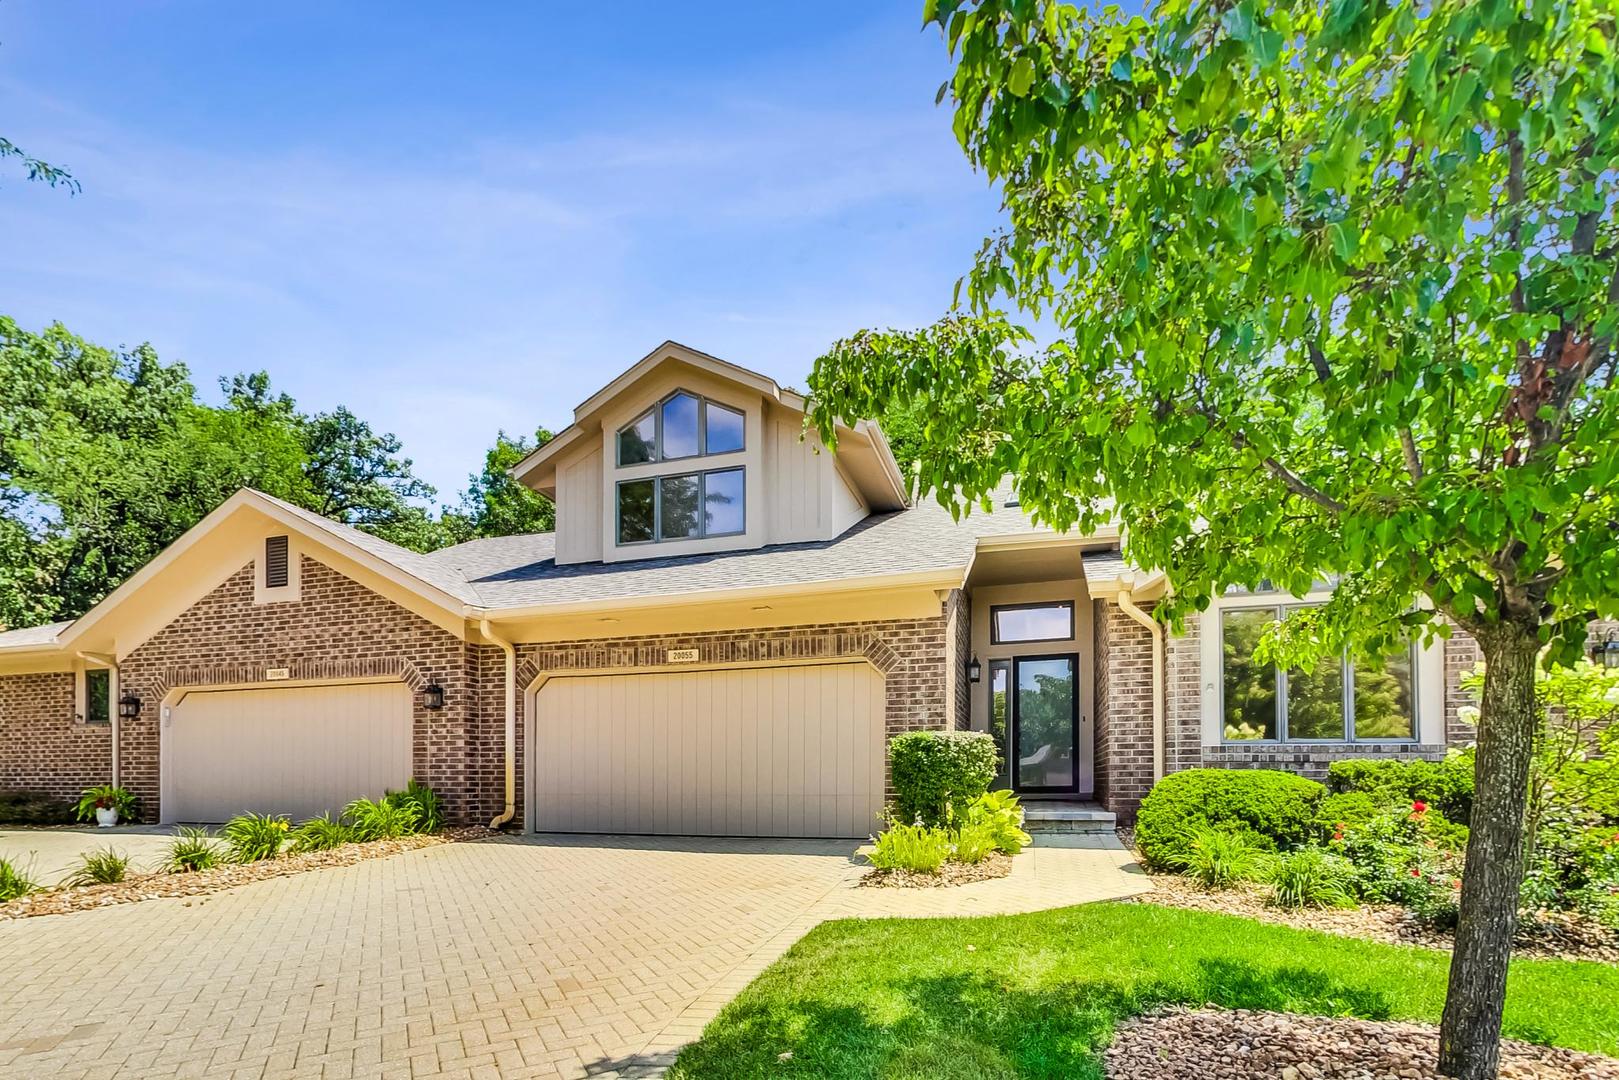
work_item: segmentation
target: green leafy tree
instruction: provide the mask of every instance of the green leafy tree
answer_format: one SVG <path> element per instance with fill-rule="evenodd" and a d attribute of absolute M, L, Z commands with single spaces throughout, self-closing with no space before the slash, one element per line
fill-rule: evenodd
<path fill-rule="evenodd" d="M 514 480 L 508 471 L 537 447 L 549 441 L 554 434 L 542 427 L 537 429 L 533 442 L 522 436 L 511 438 L 504 431 L 498 432 L 495 444 L 487 452 L 483 469 L 469 478 L 469 487 L 462 493 L 460 509 L 447 511 L 444 516 L 446 526 L 458 541 L 487 537 L 549 532 L 555 529 L 555 507 L 550 500 Z"/>
<path fill-rule="evenodd" d="M 346 407 L 340 406 L 330 412 L 317 414 L 303 422 L 304 449 L 307 458 L 303 474 L 318 497 L 314 509 L 325 516 L 364 529 L 400 545 L 426 551 L 439 545 L 428 513 L 414 501 L 431 498 L 435 488 L 413 475 L 411 460 L 401 456 L 401 442 L 392 433 L 380 433 Z"/>
<path fill-rule="evenodd" d="M 53 188 L 60 186 L 77 195 L 82 187 L 67 169 L 52 165 L 27 153 L 10 140 L 0 136 L 0 160 L 13 159 L 22 166 L 28 180 L 42 182 Z"/>
<path fill-rule="evenodd" d="M 1344 649 L 1376 657 L 1459 624 L 1477 638 L 1488 662 L 1477 751 L 1477 792 L 1438 1065 L 1448 1076 L 1492 1077 L 1522 868 L 1522 826 L 1536 720 L 1533 671 L 1542 644 L 1556 660 L 1578 655 L 1590 617 L 1614 614 L 1619 587 L 1619 396 L 1613 339 L 1619 312 L 1614 184 L 1619 164 L 1619 44 L 1610 0 L 1241 0 L 1159 0 L 1143 18 L 1045 0 L 927 0 L 954 58 L 954 129 L 970 160 L 1001 187 L 1009 226 L 986 242 L 965 280 L 965 308 L 918 333 L 864 332 L 834 344 L 811 378 L 815 424 L 830 441 L 835 419 L 882 415 L 895 398 L 917 402 L 928 418 L 918 480 L 954 506 L 977 504 L 1010 472 L 1023 506 L 1056 528 L 1090 528 L 1110 514 L 1125 526 L 1130 558 L 1169 571 L 1178 589 L 1159 614 L 1173 621 L 1228 587 L 1273 583 L 1297 595 L 1323 579 L 1337 582 L 1329 604 L 1292 615 L 1265 639 L 1270 660 L 1305 668 Z M 996 306 L 1011 303 L 1057 331 L 1042 348 Z"/>

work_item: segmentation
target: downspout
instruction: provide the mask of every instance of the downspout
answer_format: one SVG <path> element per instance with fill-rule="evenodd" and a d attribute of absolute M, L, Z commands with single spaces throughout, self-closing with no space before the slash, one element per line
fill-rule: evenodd
<path fill-rule="evenodd" d="M 1164 647 L 1163 626 L 1134 604 L 1130 591 L 1126 589 L 1117 593 L 1117 602 L 1122 611 L 1132 619 L 1147 628 L 1152 640 L 1152 700 L 1153 722 L 1153 780 L 1155 784 L 1164 777 L 1165 756 L 1164 697 Z"/>
<path fill-rule="evenodd" d="M 516 778 L 515 764 L 516 724 L 516 656 L 514 644 L 494 634 L 488 619 L 482 619 L 480 626 L 482 635 L 488 640 L 499 646 L 505 652 L 505 700 L 504 791 L 505 798 L 503 812 L 491 820 L 489 829 L 498 829 L 512 821 L 515 815 L 515 800 Z"/>
<path fill-rule="evenodd" d="M 92 660 L 106 665 L 109 670 L 109 713 L 111 749 L 111 772 L 110 785 L 115 788 L 120 786 L 121 760 L 120 748 L 121 738 L 121 721 L 118 703 L 121 699 L 120 670 L 115 657 L 102 654 L 90 653 L 81 651 L 76 654 L 82 660 Z"/>

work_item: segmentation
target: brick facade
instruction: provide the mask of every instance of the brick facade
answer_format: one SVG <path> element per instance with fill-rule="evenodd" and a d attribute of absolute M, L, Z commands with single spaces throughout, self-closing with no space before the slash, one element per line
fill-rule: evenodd
<path fill-rule="evenodd" d="M 1094 620 L 1096 643 L 1096 721 L 1095 774 L 1097 797 L 1103 806 L 1127 821 L 1152 784 L 1153 758 L 1152 715 L 1152 641 L 1147 629 L 1129 617 L 1115 604 L 1098 601 Z"/>
<path fill-rule="evenodd" d="M 76 799 L 84 788 L 109 782 L 111 765 L 111 724 L 83 722 L 76 714 L 75 676 L 70 672 L 0 676 L 0 788 L 43 792 L 57 797 Z"/>
<path fill-rule="evenodd" d="M 451 820 L 466 820 L 475 799 L 472 763 L 473 720 L 466 645 L 450 633 L 316 561 L 303 556 L 300 600 L 265 604 L 254 603 L 254 563 L 245 566 L 124 659 L 119 680 L 145 703 L 139 719 L 122 723 L 122 783 L 141 798 L 147 817 L 159 813 L 159 727 L 164 696 L 179 688 L 262 684 L 266 668 L 288 668 L 291 680 L 397 677 L 417 691 L 433 680 L 446 690 L 445 708 L 427 711 L 419 693 L 413 695 L 413 773 L 440 792 Z"/>

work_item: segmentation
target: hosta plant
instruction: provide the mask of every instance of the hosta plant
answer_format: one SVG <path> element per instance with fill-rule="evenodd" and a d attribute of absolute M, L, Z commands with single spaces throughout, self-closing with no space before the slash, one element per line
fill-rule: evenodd
<path fill-rule="evenodd" d="M 999 849 L 996 834 L 988 826 L 968 823 L 958 830 L 955 836 L 953 858 L 957 861 L 966 864 L 977 864 Z"/>
<path fill-rule="evenodd" d="M 993 836 L 996 847 L 1005 854 L 1015 855 L 1031 842 L 1031 837 L 1022 828 L 1024 815 L 1018 796 L 1007 789 L 986 792 L 972 800 L 967 806 L 965 820 L 967 825 L 985 829 Z"/>
<path fill-rule="evenodd" d="M 952 836 L 946 829 L 918 824 L 910 825 L 895 823 L 875 837 L 869 860 L 877 869 L 900 869 L 926 873 L 937 873 L 942 864 L 952 854 Z"/>

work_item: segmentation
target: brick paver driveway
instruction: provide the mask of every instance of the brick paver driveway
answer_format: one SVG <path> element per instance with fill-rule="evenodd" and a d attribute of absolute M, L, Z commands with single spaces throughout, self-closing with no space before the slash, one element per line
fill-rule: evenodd
<path fill-rule="evenodd" d="M 190 901 L 156 900 L 82 913 L 0 922 L 0 1075 L 28 1077 L 199 1076 L 418 1076 L 634 1074 L 655 1065 L 687 1006 L 734 984 L 738 967 L 850 877 L 850 844 L 833 842 L 703 841 L 550 837 L 451 845 L 268 881 Z"/>

